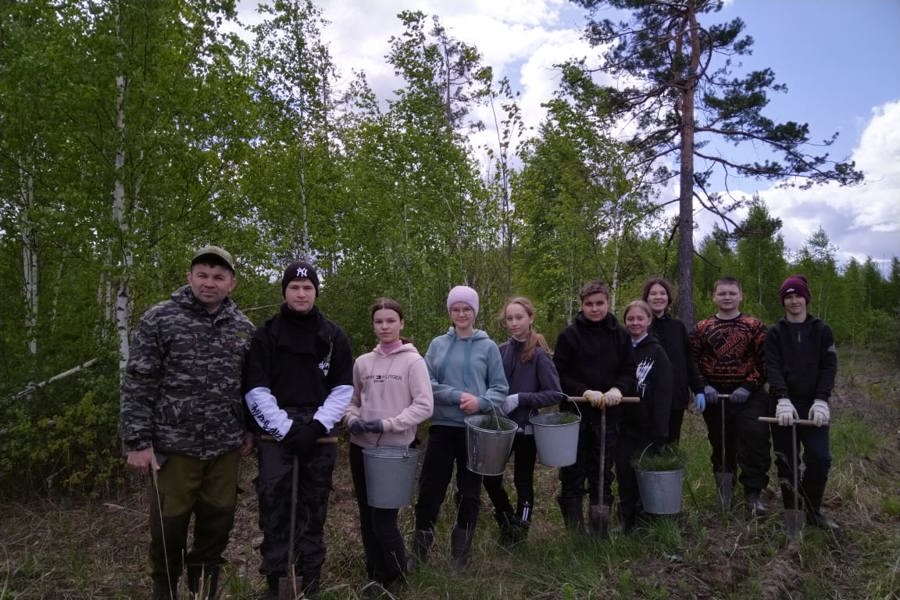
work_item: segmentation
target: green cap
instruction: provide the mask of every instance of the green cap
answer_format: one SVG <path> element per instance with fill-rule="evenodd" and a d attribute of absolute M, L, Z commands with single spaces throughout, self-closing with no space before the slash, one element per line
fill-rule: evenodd
<path fill-rule="evenodd" d="M 222 264 L 228 268 L 234 273 L 235 272 L 234 261 L 231 254 L 222 248 L 214 245 L 208 245 L 197 250 L 192 259 L 191 266 L 199 262 L 205 257 L 216 257 L 212 262 L 215 264 Z"/>

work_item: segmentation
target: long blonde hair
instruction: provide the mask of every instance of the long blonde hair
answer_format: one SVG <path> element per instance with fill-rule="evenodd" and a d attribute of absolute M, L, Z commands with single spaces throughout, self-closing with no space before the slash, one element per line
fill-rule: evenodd
<path fill-rule="evenodd" d="M 534 356 L 535 348 L 539 346 L 549 355 L 550 351 L 549 347 L 544 336 L 536 331 L 532 322 L 522 353 L 521 358 L 523 363 L 530 362 Z M 534 318 L 535 309 L 531 301 L 524 297 L 513 297 L 507 301 L 503 309 L 503 318 L 505 318 L 506 309 L 512 304 L 518 304 L 524 309 L 529 317 Z"/>

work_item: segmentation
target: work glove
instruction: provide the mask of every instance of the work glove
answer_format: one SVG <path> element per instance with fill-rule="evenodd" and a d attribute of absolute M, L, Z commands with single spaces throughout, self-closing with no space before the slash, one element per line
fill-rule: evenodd
<path fill-rule="evenodd" d="M 365 432 L 365 428 L 364 421 L 357 418 L 352 421 L 348 426 L 349 432 L 355 435 L 361 434 Z"/>
<path fill-rule="evenodd" d="M 779 426 L 792 426 L 795 419 L 799 419 L 799 416 L 792 402 L 787 398 L 783 398 L 778 401 L 776 408 L 775 415 Z"/>
<path fill-rule="evenodd" d="M 606 406 L 610 407 L 618 405 L 622 400 L 623 396 L 620 390 L 615 387 L 611 387 L 603 396 Z"/>
<path fill-rule="evenodd" d="M 325 427 L 318 420 L 313 420 L 308 424 L 302 424 L 295 419 L 290 429 L 281 442 L 290 449 L 290 451 L 297 456 L 302 457 L 310 453 L 317 439 L 326 433 Z"/>
<path fill-rule="evenodd" d="M 585 390 L 582 395 L 589 402 L 591 406 L 598 408 L 604 408 L 604 394 L 598 391 L 592 390 Z"/>
<path fill-rule="evenodd" d="M 501 411 L 506 415 L 510 414 L 518 407 L 519 403 L 519 398 L 518 394 L 510 394 L 512 395 L 507 395 L 501 406 Z"/>
<path fill-rule="evenodd" d="M 830 418 L 830 410 L 827 402 L 820 400 L 815 400 L 810 409 L 808 416 L 809 420 L 812 420 L 817 427 L 821 427 L 829 424 Z"/>
<path fill-rule="evenodd" d="M 744 387 L 739 387 L 730 393 L 730 401 L 736 404 L 741 404 L 746 403 L 752 393 Z"/>
<path fill-rule="evenodd" d="M 382 420 L 378 419 L 379 420 L 374 420 L 364 421 L 363 424 L 364 430 L 369 433 L 383 433 L 384 429 Z"/>
<path fill-rule="evenodd" d="M 700 393 L 695 394 L 694 399 L 693 412 L 696 414 L 701 414 L 705 410 L 706 404 L 706 398 L 704 393 L 700 392 Z"/>
<path fill-rule="evenodd" d="M 716 389 L 709 385 L 704 386 L 704 392 L 706 402 L 710 405 L 715 405 L 718 401 L 718 393 Z"/>

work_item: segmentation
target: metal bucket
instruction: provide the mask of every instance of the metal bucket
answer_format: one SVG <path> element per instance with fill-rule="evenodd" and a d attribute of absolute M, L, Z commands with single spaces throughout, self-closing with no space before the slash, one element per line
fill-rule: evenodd
<path fill-rule="evenodd" d="M 681 509 L 682 487 L 684 475 L 684 468 L 670 471 L 647 471 L 637 470 L 636 475 L 642 503 L 644 511 L 650 514 L 665 515 L 678 514 Z"/>
<path fill-rule="evenodd" d="M 479 475 L 499 475 L 503 474 L 506 462 L 510 454 L 518 426 L 516 422 L 507 418 L 494 415 L 478 415 L 466 417 L 467 465 L 469 470 Z"/>
<path fill-rule="evenodd" d="M 581 419 L 572 413 L 549 413 L 533 416 L 529 419 L 533 426 L 538 458 L 541 464 L 552 467 L 564 467 L 576 463 L 580 423 Z M 562 422 L 563 418 L 572 418 L 573 416 L 576 420 L 569 422 Z"/>
<path fill-rule="evenodd" d="M 396 509 L 411 505 L 419 450 L 413 448 L 381 446 L 363 449 L 366 488 L 368 505 L 375 508 Z"/>

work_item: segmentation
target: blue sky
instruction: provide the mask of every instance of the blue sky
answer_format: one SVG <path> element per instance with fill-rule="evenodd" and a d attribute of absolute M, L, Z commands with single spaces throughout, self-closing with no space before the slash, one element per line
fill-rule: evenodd
<path fill-rule="evenodd" d="M 782 220 L 786 247 L 796 252 L 820 225 L 825 229 L 841 261 L 869 256 L 885 264 L 900 251 L 900 0 L 730 0 L 719 14 L 704 18 L 705 23 L 725 21 L 739 15 L 746 23 L 745 31 L 755 39 L 753 55 L 742 59 L 746 69 L 773 68 L 778 82 L 788 85 L 788 94 L 773 94 L 766 114 L 776 120 L 808 121 L 814 141 L 840 133 L 838 141 L 829 151 L 835 159 L 853 158 L 867 174 L 867 184 L 850 189 L 828 186 L 806 191 L 776 189 L 771 181 L 741 181 L 736 193 L 749 196 L 758 192 L 766 201 L 772 214 Z M 354 71 L 364 71 L 375 92 L 385 99 L 400 85 L 384 58 L 390 36 L 401 32 L 396 13 L 410 8 L 439 16 L 451 35 L 477 47 L 498 76 L 506 74 L 521 92 L 521 107 L 526 122 L 535 127 L 545 115 L 541 104 L 551 97 L 559 77 L 552 65 L 573 57 L 598 55 L 581 39 L 586 13 L 566 0 L 367 0 L 317 0 L 329 24 L 324 33 L 340 73 L 349 79 Z M 252 22 L 253 0 L 241 0 L 241 19 Z M 711 228 L 711 216 L 697 213 L 702 235 Z M 473 137 L 472 144 L 490 143 L 495 134 L 486 131 L 483 138 Z"/>

